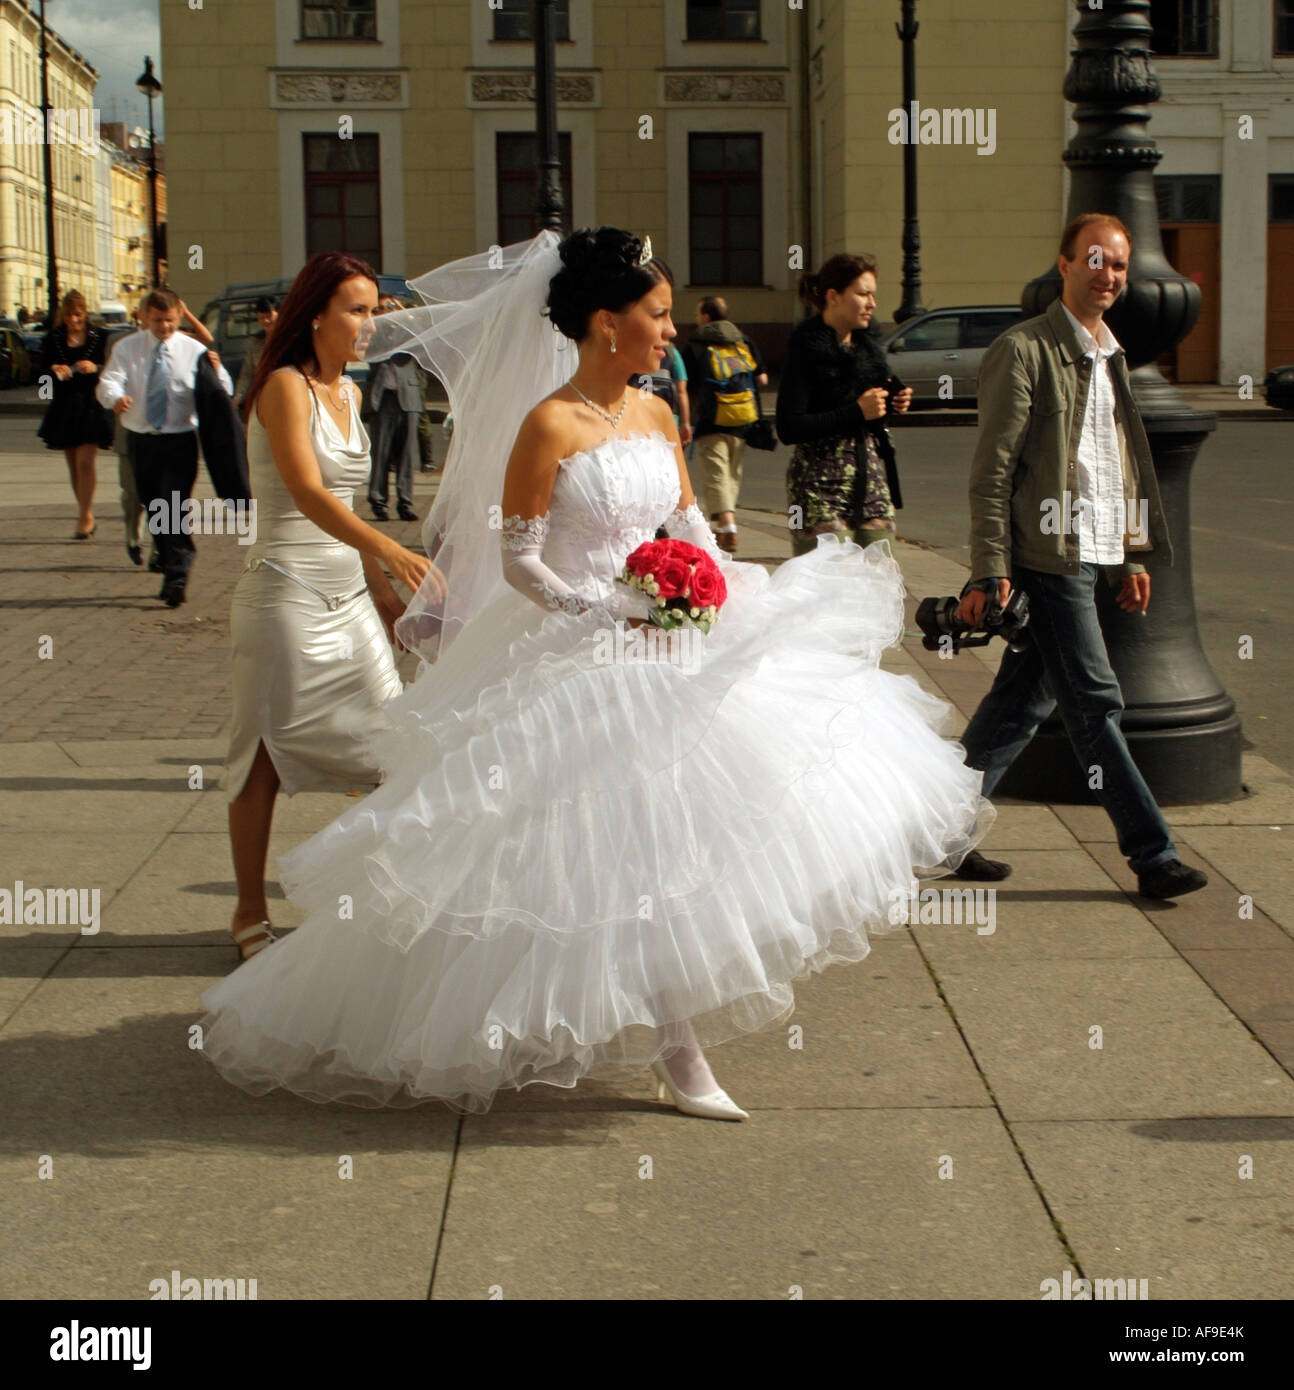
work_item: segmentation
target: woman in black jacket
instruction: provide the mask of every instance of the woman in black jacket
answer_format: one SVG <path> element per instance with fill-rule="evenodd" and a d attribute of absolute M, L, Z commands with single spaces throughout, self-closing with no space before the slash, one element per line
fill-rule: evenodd
<path fill-rule="evenodd" d="M 819 312 L 801 322 L 792 333 L 777 399 L 776 426 L 781 441 L 795 446 L 788 472 L 788 521 L 795 555 L 814 549 L 819 532 L 847 533 L 859 545 L 895 539 L 895 512 L 902 504 L 893 449 L 885 423 L 888 408 L 906 412 L 913 393 L 891 373 L 885 354 L 868 332 L 876 305 L 876 260 L 873 256 L 840 254 L 830 258 L 816 274 L 802 274 L 798 294 Z"/>
<path fill-rule="evenodd" d="M 75 539 L 88 539 L 96 529 L 93 506 L 96 483 L 96 451 L 114 445 L 113 417 L 99 405 L 95 397 L 98 375 L 105 361 L 106 334 L 88 323 L 88 307 L 84 296 L 75 289 L 63 296 L 54 328 L 46 334 L 41 350 L 41 372 L 53 375 L 53 395 L 37 432 L 48 448 L 64 451 L 79 512 Z"/>

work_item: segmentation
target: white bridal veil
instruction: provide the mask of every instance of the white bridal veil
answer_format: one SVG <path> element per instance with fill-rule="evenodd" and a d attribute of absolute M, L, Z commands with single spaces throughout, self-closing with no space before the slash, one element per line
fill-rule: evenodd
<path fill-rule="evenodd" d="M 434 662 L 473 617 L 509 589 L 503 577 L 499 539 L 502 491 L 506 465 L 523 418 L 534 405 L 564 384 L 578 367 L 578 350 L 543 314 L 550 281 L 561 267 L 558 234 L 546 229 L 528 241 L 483 252 L 447 264 L 409 282 L 425 304 L 379 317 L 365 359 L 374 361 L 407 352 L 446 386 L 454 428 L 439 490 L 421 531 L 425 549 L 445 578 L 448 593 L 442 600 L 425 580 L 395 627 L 400 640 L 427 662 Z"/>

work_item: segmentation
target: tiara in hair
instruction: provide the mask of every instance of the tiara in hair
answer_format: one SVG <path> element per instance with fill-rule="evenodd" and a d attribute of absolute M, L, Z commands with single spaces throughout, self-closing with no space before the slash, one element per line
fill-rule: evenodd
<path fill-rule="evenodd" d="M 635 263 L 638 267 L 647 264 L 652 258 L 652 248 L 650 236 L 643 239 L 641 255 Z"/>

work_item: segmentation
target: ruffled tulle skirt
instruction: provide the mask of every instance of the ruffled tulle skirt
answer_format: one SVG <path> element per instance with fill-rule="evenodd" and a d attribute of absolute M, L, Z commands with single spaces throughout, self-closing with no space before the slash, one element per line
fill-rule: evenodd
<path fill-rule="evenodd" d="M 485 1110 L 497 1091 L 539 1082 L 568 1087 L 601 1065 L 643 1067 L 677 1047 L 685 1021 L 703 1046 L 782 1023 L 793 1010 L 793 981 L 869 953 L 869 935 L 899 926 L 894 903 L 978 842 L 993 818 L 959 746 L 939 734 L 950 707 L 877 663 L 902 634 L 902 579 L 893 559 L 828 535 L 814 552 L 786 562 L 770 577 L 755 565 L 729 568 L 729 600 L 710 635 L 651 648 L 628 645 L 595 616 L 547 615 L 513 594 L 476 620 L 440 660 L 387 705 L 369 752 L 385 776 L 381 787 L 279 862 L 284 888 L 306 915 L 302 925 L 204 994 L 204 1055 L 231 1081 L 257 1094 L 281 1086 L 312 1099 L 395 1106 L 439 1097 L 458 1110 Z"/>

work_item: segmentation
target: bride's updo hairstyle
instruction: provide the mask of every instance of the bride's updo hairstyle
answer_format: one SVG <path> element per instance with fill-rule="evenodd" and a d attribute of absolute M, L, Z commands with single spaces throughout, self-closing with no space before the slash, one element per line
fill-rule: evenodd
<path fill-rule="evenodd" d="M 644 251 L 640 237 L 619 228 L 604 226 L 594 230 L 586 228 L 575 230 L 558 246 L 563 268 L 550 280 L 546 314 L 565 337 L 578 342 L 586 336 L 590 316 L 601 308 L 618 314 L 664 280 L 674 281 L 665 264 L 654 258 L 643 265 L 636 264 Z"/>

